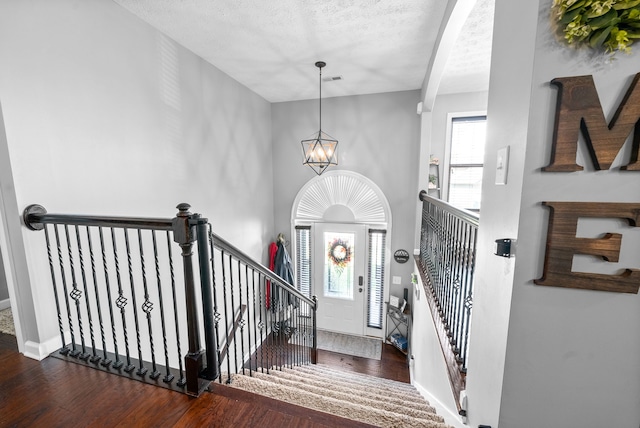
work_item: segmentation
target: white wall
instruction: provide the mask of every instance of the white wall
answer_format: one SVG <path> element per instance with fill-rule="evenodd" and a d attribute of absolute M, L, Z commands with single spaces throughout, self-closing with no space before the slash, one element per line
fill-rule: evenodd
<path fill-rule="evenodd" d="M 193 211 L 208 217 L 218 233 L 254 257 L 262 259 L 273 230 L 273 202 L 270 104 L 213 66 L 177 44 L 112 2 L 104 0 L 44 0 L 27 2 L 8 0 L 0 4 L 0 93 L 3 110 L 18 213 L 29 203 L 41 203 L 51 212 L 168 217 L 173 217 L 176 203 L 190 202 Z M 30 318 L 34 324 L 36 312 L 38 331 L 29 333 L 25 340 L 40 342 L 56 335 L 54 310 L 47 298 L 51 295 L 42 234 L 21 228 L 30 280 L 36 299 Z"/>
<path fill-rule="evenodd" d="M 343 169 L 357 172 L 372 180 L 384 193 L 391 207 L 393 223 L 391 251 L 403 248 L 412 253 L 414 238 L 415 206 L 418 196 L 419 116 L 415 113 L 421 92 L 417 90 L 401 92 L 322 99 L 322 129 L 339 141 L 339 165 L 334 169 Z M 300 141 L 318 130 L 318 100 L 277 103 L 272 105 L 275 211 L 276 231 L 290 235 L 292 205 L 298 192 L 316 174 L 308 167 L 302 165 L 302 150 Z M 390 276 L 402 276 L 402 285 L 391 285 L 391 292 L 402 297 L 403 288 L 410 288 L 410 275 L 413 270 L 412 263 L 399 264 L 392 260 Z"/>
<path fill-rule="evenodd" d="M 448 371 L 432 316 L 428 301 L 425 295 L 424 286 L 418 274 L 418 284 L 413 290 L 414 295 L 413 304 L 413 329 L 411 341 L 411 353 L 414 358 L 411 373 L 412 382 L 417 389 L 423 393 L 431 405 L 435 406 L 438 414 L 442 415 L 448 424 L 458 427 L 463 425 L 457 409 L 448 375 Z M 419 288 L 417 294 L 415 288 Z"/>
<path fill-rule="evenodd" d="M 595 427 L 608 426 L 636 428 L 640 422 L 640 367 L 636 357 L 640 352 L 640 295 L 535 286 L 533 280 L 541 277 L 549 212 L 539 204 L 544 201 L 639 202 L 636 173 L 624 173 L 618 170 L 594 172 L 592 166 L 584 162 L 584 149 L 579 150 L 578 161 L 585 165 L 585 171 L 570 173 L 543 173 L 539 169 L 549 163 L 557 91 L 548 84 L 555 77 L 593 74 L 606 117 L 610 119 L 634 75 L 640 71 L 637 46 L 632 55 L 618 55 L 613 63 L 605 63 L 602 56 L 569 49 L 555 41 L 549 26 L 551 0 L 497 0 L 489 105 L 488 142 L 485 166 L 494 170 L 497 148 L 511 146 L 508 182 L 506 186 L 494 186 L 495 174 L 485 174 L 480 231 L 468 383 L 470 425 L 486 424 L 503 427 Z M 623 228 L 623 253 L 618 267 L 638 268 L 637 251 L 629 251 L 627 244 L 638 241 L 638 234 Z M 516 259 L 502 259 L 492 254 L 494 239 L 518 238 Z M 582 226 L 581 236 L 595 236 L 611 230 L 611 223 L 588 222 Z M 582 262 L 589 269 L 603 268 L 603 262 Z"/>

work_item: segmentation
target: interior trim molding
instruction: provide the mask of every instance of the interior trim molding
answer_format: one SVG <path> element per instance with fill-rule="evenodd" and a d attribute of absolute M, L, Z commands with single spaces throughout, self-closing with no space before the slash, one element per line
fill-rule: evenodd
<path fill-rule="evenodd" d="M 330 208 L 336 205 L 341 205 L 350 209 L 353 214 L 353 222 L 358 223 L 384 225 L 389 228 L 391 220 L 391 211 L 387 200 L 380 188 L 372 181 L 363 175 L 354 172 L 341 170 L 333 170 L 312 179 L 304 185 L 298 193 L 293 204 L 291 217 L 294 222 L 319 222 L 324 221 L 324 214 Z"/>

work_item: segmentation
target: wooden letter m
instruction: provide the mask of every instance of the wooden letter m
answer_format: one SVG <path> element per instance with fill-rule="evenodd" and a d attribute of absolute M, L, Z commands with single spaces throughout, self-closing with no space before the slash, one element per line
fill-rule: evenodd
<path fill-rule="evenodd" d="M 592 76 L 583 76 L 559 78 L 553 79 L 550 83 L 558 87 L 558 92 L 552 150 L 550 164 L 541 170 L 552 172 L 568 172 L 582 170 L 582 166 L 576 164 L 576 156 L 579 134 L 581 130 L 591 159 L 596 170 L 609 169 L 630 134 L 634 133 L 632 153 L 629 162 L 620 169 L 640 171 L 640 164 L 638 160 L 638 151 L 640 143 L 640 80 L 640 72 L 634 78 L 624 98 L 618 108 L 610 124 L 607 124 Z"/>

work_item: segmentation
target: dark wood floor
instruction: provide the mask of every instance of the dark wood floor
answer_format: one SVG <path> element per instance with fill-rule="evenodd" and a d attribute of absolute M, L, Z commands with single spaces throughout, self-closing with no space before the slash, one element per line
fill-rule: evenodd
<path fill-rule="evenodd" d="M 197 400 L 180 393 L 130 380 L 55 358 L 47 358 L 39 362 L 19 355 L 14 337 L 0 333 L 0 427 L 23 427 L 40 426 L 53 427 L 76 426 L 125 427 L 137 426 L 219 427 L 369 427 L 367 425 L 255 395 L 220 384 L 212 384 L 210 393 L 204 393 Z M 386 344 L 380 361 L 322 351 L 318 352 L 318 362 L 361 373 L 408 382 L 409 374 L 404 355 Z"/>

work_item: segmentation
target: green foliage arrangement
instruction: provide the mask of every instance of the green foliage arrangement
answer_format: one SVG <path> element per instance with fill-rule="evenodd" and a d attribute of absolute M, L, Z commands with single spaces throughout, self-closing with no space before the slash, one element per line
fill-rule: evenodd
<path fill-rule="evenodd" d="M 636 39 L 640 39 L 640 0 L 554 0 L 552 8 L 559 25 L 564 35 L 565 42 L 571 45 L 586 45 L 595 49 L 603 48 L 610 53 L 620 52 L 630 53 L 632 44 Z"/>

